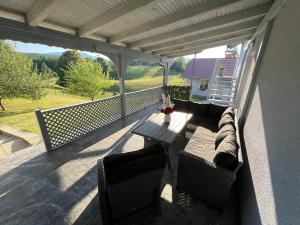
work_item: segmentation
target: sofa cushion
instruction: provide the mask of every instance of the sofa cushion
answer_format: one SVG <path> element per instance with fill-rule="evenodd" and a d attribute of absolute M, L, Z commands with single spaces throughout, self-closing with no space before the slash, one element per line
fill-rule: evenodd
<path fill-rule="evenodd" d="M 224 125 L 228 124 L 232 124 L 234 127 L 234 120 L 229 114 L 225 114 L 221 119 L 219 122 L 218 127 L 220 130 Z"/>
<path fill-rule="evenodd" d="M 190 102 L 190 105 L 189 106 L 191 111 L 194 115 L 195 116 L 206 116 L 208 108 L 208 104 L 202 104 L 194 102 Z"/>
<path fill-rule="evenodd" d="M 201 139 L 209 141 L 213 141 L 214 143 L 217 131 L 216 126 L 208 123 L 202 123 L 196 130 L 194 133 L 194 138 L 199 140 Z"/>
<path fill-rule="evenodd" d="M 173 101 L 174 105 L 174 109 L 175 111 L 186 112 L 190 112 L 190 101 L 186 100 L 174 99 Z"/>
<path fill-rule="evenodd" d="M 218 146 L 227 135 L 232 134 L 234 135 L 235 133 L 235 129 L 232 124 L 227 124 L 225 125 L 217 132 L 215 142 L 215 148 L 216 150 Z"/>
<path fill-rule="evenodd" d="M 215 155 L 213 159 L 213 162 L 222 167 L 228 169 L 233 170 L 236 166 L 238 161 L 237 156 L 237 148 L 236 139 L 235 135 L 230 134 L 228 135 L 227 135 L 219 145 L 215 152 Z"/>
<path fill-rule="evenodd" d="M 232 108 L 231 106 L 227 108 L 223 113 L 221 117 L 222 119 L 223 116 L 228 114 L 229 115 L 233 118 L 234 118 L 234 111 L 233 106 Z"/>
<path fill-rule="evenodd" d="M 227 107 L 221 106 L 220 106 L 212 104 L 208 104 L 207 116 L 211 118 L 218 119 L 216 120 L 220 120 L 222 115 L 226 108 Z"/>
<path fill-rule="evenodd" d="M 213 126 L 211 124 L 207 124 L 207 127 L 203 126 L 199 126 L 194 133 L 186 146 L 184 151 L 190 154 L 195 155 L 199 157 L 207 160 L 211 162 L 213 162 L 214 152 L 215 152 L 214 148 L 215 134 L 214 129 L 210 129 L 209 126 Z"/>

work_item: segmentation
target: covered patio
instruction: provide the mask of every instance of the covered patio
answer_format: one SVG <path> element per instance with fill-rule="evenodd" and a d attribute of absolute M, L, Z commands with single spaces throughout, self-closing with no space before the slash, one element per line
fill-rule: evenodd
<path fill-rule="evenodd" d="M 299 72 L 298 62 L 299 56 L 299 32 L 289 25 L 300 19 L 299 4 L 296 0 L 215 0 L 211 1 L 195 0 L 182 1 L 174 0 L 81 1 L 77 0 L 27 0 L 25 1 L 0 1 L 0 38 L 5 39 L 16 40 L 29 43 L 37 43 L 104 54 L 112 60 L 118 73 L 120 93 L 113 97 L 97 101 L 54 109 L 35 111 L 43 139 L 42 143 L 15 153 L 0 161 L 0 224 L 24 224 L 28 225 L 51 224 L 101 224 L 98 199 L 97 160 L 109 155 L 135 151 L 144 147 L 144 139 L 140 136 L 132 134 L 132 130 L 157 110 L 160 104 L 160 95 L 168 85 L 168 73 L 174 57 L 198 53 L 205 49 L 223 45 L 242 45 L 237 73 L 237 89 L 233 105 L 239 120 L 238 126 L 241 132 L 241 146 L 245 163 L 233 186 L 229 205 L 221 212 L 191 195 L 176 189 L 178 155 L 187 144 L 185 139 L 177 138 L 175 148 L 169 148 L 170 157 L 173 170 L 165 169 L 161 194 L 162 216 L 157 218 L 152 215 L 130 220 L 128 224 L 233 224 L 252 225 L 274 224 L 295 225 L 299 220 L 297 209 L 300 197 L 296 190 L 299 186 L 299 153 L 299 100 L 299 77 L 294 76 Z M 133 60 L 138 58 L 155 61 L 164 68 L 164 79 L 161 87 L 125 94 L 125 73 L 127 65 Z M 283 88 L 285 92 L 279 95 L 278 88 Z M 291 39 L 288 45 L 284 42 L 287 38 Z M 282 183 L 290 184 L 283 188 Z"/>
<path fill-rule="evenodd" d="M 107 127 L 94 132 L 51 153 L 47 152 L 43 143 L 18 152 L 2 160 L 0 168 L 1 176 L 0 186 L 1 196 L 0 209 L 1 213 L 0 224 L 32 224 L 36 225 L 55 224 L 74 224 L 83 225 L 101 224 L 98 198 L 97 161 L 107 155 L 139 150 L 144 147 L 144 139 L 140 136 L 134 135 L 130 132 L 157 109 L 158 104 L 151 107 L 112 123 Z M 162 211 L 163 217 L 156 217 L 151 213 L 143 217 L 133 218 L 128 224 L 175 224 L 219 224 L 230 225 L 237 224 L 237 204 L 235 196 L 231 197 L 230 206 L 223 213 L 184 192 L 178 192 L 175 188 L 176 170 L 179 150 L 185 145 L 185 141 L 181 139 L 176 141 L 177 149 L 170 149 L 171 161 L 173 168 L 172 173 L 166 168 L 163 180 L 161 197 Z"/>

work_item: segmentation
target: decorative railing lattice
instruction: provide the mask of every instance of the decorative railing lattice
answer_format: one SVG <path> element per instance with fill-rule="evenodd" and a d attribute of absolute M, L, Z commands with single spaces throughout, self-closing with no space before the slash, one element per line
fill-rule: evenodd
<path fill-rule="evenodd" d="M 48 110 L 36 110 L 35 112 L 46 147 L 48 151 L 56 149 L 81 137 L 86 134 L 122 118 L 122 108 L 121 95 L 103 99 L 96 101 Z M 126 111 L 125 115 L 129 115 L 143 109 L 156 103 L 161 99 L 162 88 L 160 87 L 125 94 L 125 101 Z"/>
<path fill-rule="evenodd" d="M 125 97 L 126 115 L 129 115 L 157 103 L 161 100 L 162 88 L 163 87 L 155 87 L 157 88 L 153 88 L 134 92 L 128 93 L 126 93 Z"/>

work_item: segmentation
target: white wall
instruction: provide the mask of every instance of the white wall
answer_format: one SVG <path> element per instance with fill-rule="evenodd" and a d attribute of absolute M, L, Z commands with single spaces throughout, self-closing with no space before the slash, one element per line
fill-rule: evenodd
<path fill-rule="evenodd" d="M 241 221 L 242 225 L 295 225 L 300 224 L 300 30 L 299 26 L 300 18 L 300 0 L 287 0 L 285 6 L 281 11 L 275 22 L 258 72 L 258 76 L 254 88 L 253 96 L 250 101 L 249 109 L 246 114 L 245 125 L 243 131 L 248 160 L 244 166 L 241 175 L 241 188 L 239 192 L 241 199 Z"/>
<path fill-rule="evenodd" d="M 196 78 L 192 79 L 192 95 L 199 96 L 208 96 L 208 89 L 204 90 L 201 90 L 200 87 L 200 79 L 194 79 Z M 191 81 L 190 83 L 190 79 L 186 79 L 187 86 L 188 85 L 190 85 Z"/>

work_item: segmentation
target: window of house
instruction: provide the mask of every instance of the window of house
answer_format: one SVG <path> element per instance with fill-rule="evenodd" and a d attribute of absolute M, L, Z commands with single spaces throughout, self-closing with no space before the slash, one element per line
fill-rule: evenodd
<path fill-rule="evenodd" d="M 221 63 L 218 67 L 217 72 L 217 76 L 222 77 L 223 77 L 224 71 L 224 65 L 222 64 Z"/>
<path fill-rule="evenodd" d="M 203 80 L 200 80 L 200 90 L 204 91 L 205 90 L 209 87 L 208 86 L 209 80 L 205 79 L 201 79 Z"/>

